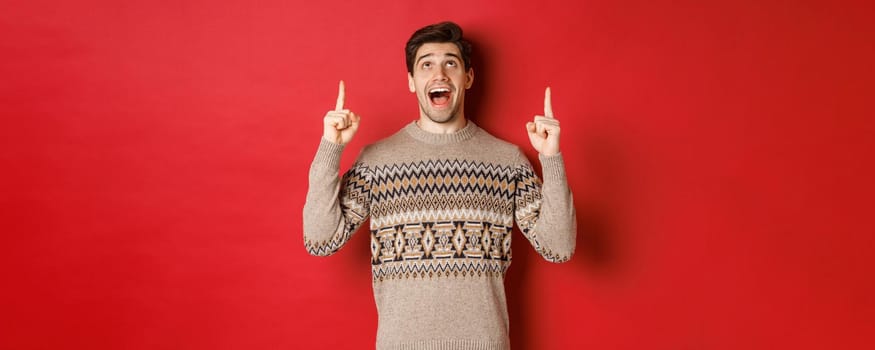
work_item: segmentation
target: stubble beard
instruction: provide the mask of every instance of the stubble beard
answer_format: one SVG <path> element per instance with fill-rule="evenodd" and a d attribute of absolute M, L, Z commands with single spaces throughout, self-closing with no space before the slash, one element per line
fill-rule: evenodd
<path fill-rule="evenodd" d="M 441 111 L 437 111 L 431 110 L 428 98 L 426 96 L 426 100 L 424 102 L 420 102 L 420 108 L 424 115 L 430 120 L 435 123 L 440 124 L 448 123 L 457 119 L 460 115 L 461 103 L 455 104 L 452 109 L 446 112 Z"/>

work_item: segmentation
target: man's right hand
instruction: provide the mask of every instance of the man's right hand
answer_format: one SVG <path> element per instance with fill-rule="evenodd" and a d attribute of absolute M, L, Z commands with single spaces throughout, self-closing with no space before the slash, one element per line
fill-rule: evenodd
<path fill-rule="evenodd" d="M 344 82 L 341 80 L 339 84 L 339 91 L 335 109 L 326 113 L 323 121 L 324 127 L 323 138 L 336 144 L 345 144 L 350 141 L 358 129 L 360 121 L 360 117 L 348 109 L 344 109 L 345 91 Z"/>

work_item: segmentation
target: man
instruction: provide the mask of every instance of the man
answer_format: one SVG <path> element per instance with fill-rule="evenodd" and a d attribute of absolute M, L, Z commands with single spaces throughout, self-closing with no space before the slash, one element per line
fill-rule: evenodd
<path fill-rule="evenodd" d="M 309 173 L 310 185 L 304 210 L 304 236 L 306 249 L 313 255 L 328 256 L 341 248 L 369 215 L 370 223 L 373 288 L 378 316 L 377 349 L 509 349 L 508 318 L 503 280 L 511 259 L 511 231 L 514 220 L 538 253 L 551 262 L 566 262 L 575 251 L 576 219 L 559 146 L 560 127 L 552 112 L 549 87 L 545 92 L 545 113 L 525 125 L 532 146 L 538 151 L 544 178 L 543 186 L 520 148 L 495 138 L 464 116 L 465 91 L 473 85 L 474 73 L 470 63 L 471 47 L 456 24 L 445 22 L 425 27 L 415 32 L 406 45 L 409 90 L 416 95 L 420 109 L 419 118 L 391 136 L 365 148 L 343 179 L 338 179 L 340 154 L 359 128 L 361 117 L 343 107 L 345 90 L 341 81 L 335 110 L 327 112 L 323 121 L 325 131 Z"/>

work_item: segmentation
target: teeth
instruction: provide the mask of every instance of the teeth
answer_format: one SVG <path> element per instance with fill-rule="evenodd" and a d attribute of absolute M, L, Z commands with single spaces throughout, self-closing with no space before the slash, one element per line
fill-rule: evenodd
<path fill-rule="evenodd" d="M 429 93 L 436 93 L 449 92 L 449 89 L 447 88 L 437 88 L 429 91 Z"/>

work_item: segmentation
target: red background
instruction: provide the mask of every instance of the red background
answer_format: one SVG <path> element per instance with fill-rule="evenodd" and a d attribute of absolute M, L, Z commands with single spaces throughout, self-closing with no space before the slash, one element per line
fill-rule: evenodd
<path fill-rule="evenodd" d="M 362 146 L 388 135 L 418 116 L 415 99 L 407 90 L 402 46 L 414 29 L 448 18 L 461 24 L 476 46 L 475 87 L 469 97 L 468 115 L 493 134 L 521 145 L 533 157 L 523 126 L 542 109 L 543 87 L 552 85 L 554 109 L 563 126 L 562 146 L 579 215 L 578 253 L 570 263 L 555 265 L 542 261 L 518 234 L 508 282 L 512 340 L 515 349 L 684 349 L 871 348 L 875 316 L 873 269 L 873 90 L 875 53 L 872 3 L 816 1 L 441 1 L 319 2 L 259 1 L 5 1 L 0 6 L 0 140 L 2 224 L 0 346 L 5 349 L 367 349 L 375 343 L 376 315 L 371 292 L 367 236 L 359 232 L 344 250 L 329 258 L 311 257 L 304 251 L 300 217 L 307 185 L 307 169 L 321 134 L 321 118 L 334 104 L 338 79 L 347 81 L 347 106 L 364 117 L 361 129 L 343 157 L 347 167 Z"/>

